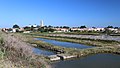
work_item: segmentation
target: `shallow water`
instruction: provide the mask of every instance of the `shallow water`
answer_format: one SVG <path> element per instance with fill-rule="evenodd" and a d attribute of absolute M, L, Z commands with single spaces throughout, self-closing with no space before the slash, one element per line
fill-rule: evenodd
<path fill-rule="evenodd" d="M 92 48 L 94 46 L 89 46 L 81 44 L 74 43 L 68 42 L 64 42 L 53 40 L 46 39 L 40 38 L 36 38 L 36 40 L 40 40 L 46 42 L 57 46 L 61 46 L 69 48 L 77 48 L 81 49 L 88 48 Z"/>
<path fill-rule="evenodd" d="M 70 60 L 62 61 L 57 62 L 52 65 L 53 67 L 54 68 L 120 68 L 120 55 L 108 54 L 98 54 L 96 55 L 92 55 L 78 59 L 74 60 Z"/>
<path fill-rule="evenodd" d="M 45 56 L 54 55 L 55 53 L 50 51 L 39 48 L 33 48 L 33 52 L 38 55 L 44 55 Z"/>
<path fill-rule="evenodd" d="M 71 60 L 59 61 L 52 64 L 53 68 L 120 68 L 120 55 L 110 54 L 97 54 L 95 55 L 91 55 L 86 57 L 82 57 L 78 59 Z M 37 38 L 37 40 L 39 40 L 52 44 L 59 46 L 61 46 L 71 48 L 80 48 L 81 49 L 86 48 L 90 48 L 93 46 L 90 46 L 79 44 L 67 42 L 63 42 L 54 40 L 50 40 L 41 38 Z"/>

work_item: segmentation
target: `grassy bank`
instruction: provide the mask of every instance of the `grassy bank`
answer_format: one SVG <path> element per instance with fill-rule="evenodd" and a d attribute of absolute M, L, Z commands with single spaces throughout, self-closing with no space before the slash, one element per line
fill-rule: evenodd
<path fill-rule="evenodd" d="M 1 32 L 0 33 L 0 38 L 1 36 L 0 41 L 0 57 L 3 59 L 0 59 L 0 63 L 1 61 L 0 65 L 3 67 L 0 67 L 1 68 L 50 68 L 50 67 L 46 61 L 45 62 L 44 57 L 40 56 L 37 55 L 33 53 L 32 46 L 31 44 L 24 42 L 29 40 L 27 39 L 31 39 L 26 37 L 28 36 L 24 36 L 20 34 L 21 35 L 17 34 L 8 34 Z"/>
<path fill-rule="evenodd" d="M 93 54 L 103 53 L 107 53 L 120 54 L 120 48 L 116 48 L 108 46 L 106 47 L 97 47 L 85 49 L 79 49 L 81 50 L 77 49 L 79 50 L 73 50 L 72 52 L 68 52 L 73 55 L 77 55 L 78 57 L 85 56 Z"/>
<path fill-rule="evenodd" d="M 93 54 L 100 53 L 112 53 L 119 54 L 120 53 L 119 50 L 119 46 L 117 45 L 120 45 L 120 42 L 109 40 L 105 40 L 95 39 L 81 38 L 68 37 L 54 36 L 55 37 L 51 36 L 44 34 L 46 35 L 41 35 L 37 34 L 39 35 L 33 34 L 30 35 L 36 38 L 43 38 L 56 40 L 60 41 L 71 42 L 77 43 L 90 45 L 94 46 L 98 46 L 96 47 L 84 49 L 80 49 L 68 48 L 52 45 L 41 41 L 33 41 L 31 42 L 38 45 L 38 47 L 40 47 L 54 51 L 58 52 L 61 51 L 65 53 L 73 54 L 77 54 L 78 56 L 85 55 Z"/>
<path fill-rule="evenodd" d="M 79 49 L 71 48 L 67 48 L 59 46 L 57 46 L 41 41 L 36 40 L 32 40 L 28 42 L 32 44 L 37 44 L 37 48 L 38 47 L 50 50 L 57 53 L 62 53 L 66 54 L 77 55 L 77 57 L 86 56 L 93 54 L 103 53 L 107 53 L 120 54 L 120 48 L 115 46 L 113 46 L 113 44 L 111 46 L 111 42 L 112 43 L 114 42 L 108 41 L 103 41 L 105 40 L 101 41 L 103 42 L 99 41 L 103 44 L 105 45 L 102 45 L 100 44 L 95 46 L 99 46 L 101 47 L 96 47 L 84 49 Z M 80 40 L 78 39 L 76 39 L 72 38 L 74 39 L 68 38 L 63 38 L 59 37 L 61 38 L 55 37 L 50 37 L 42 36 L 30 35 L 28 36 L 34 37 L 38 37 L 50 39 L 61 40 L 62 38 L 62 42 L 63 41 L 67 40 L 68 43 L 69 42 L 71 42 L 71 41 L 68 41 L 69 40 L 72 40 L 73 43 L 74 40 L 77 44 L 79 42 L 76 42 L 76 40 Z M 93 41 L 97 44 L 98 44 L 98 42 L 96 43 L 96 40 L 92 40 L 91 40 L 93 44 Z M 86 41 L 87 43 L 89 39 L 85 39 Z M 115 41 L 114 44 L 116 44 L 116 43 Z M 81 41 L 83 40 L 84 41 L 82 38 Z M 26 35 L 28 35 L 27 33 Z M 117 43 L 118 44 L 118 41 Z"/>
<path fill-rule="evenodd" d="M 70 42 L 82 44 L 93 46 L 103 47 L 106 46 L 116 46 L 120 45 L 120 42 L 108 40 L 103 40 L 95 39 L 97 40 L 93 39 L 80 38 L 76 38 L 72 37 L 73 38 L 69 37 L 65 37 L 55 36 L 38 36 L 34 35 L 34 37 L 39 38 L 43 38 L 55 40 L 67 42 Z"/>
<path fill-rule="evenodd" d="M 47 32 L 39 33 L 41 32 L 36 32 L 32 34 L 63 34 L 76 35 L 99 35 L 103 33 L 100 32 L 55 32 L 57 33 L 51 32 L 52 33 Z"/>
<path fill-rule="evenodd" d="M 42 41 L 35 40 L 33 41 L 29 41 L 29 43 L 33 44 L 37 44 L 37 47 L 43 48 L 47 50 L 50 50 L 56 53 L 65 53 L 69 52 L 69 50 L 73 49 L 71 48 L 67 48 L 59 46 L 56 46 Z"/>
<path fill-rule="evenodd" d="M 35 40 L 30 43 L 34 44 L 37 44 L 38 46 L 36 47 L 39 47 L 47 49 L 53 51 L 57 53 L 57 52 L 66 54 L 77 55 L 77 57 L 86 56 L 92 54 L 105 53 L 109 53 L 120 54 L 120 48 L 116 47 L 109 46 L 101 47 L 96 47 L 84 49 L 80 49 L 70 48 L 60 47 L 62 46 L 57 46 L 43 42 L 41 41 Z"/>
<path fill-rule="evenodd" d="M 30 44 L 37 44 L 36 48 L 37 47 L 38 47 L 50 50 L 57 53 L 62 53 L 66 54 L 77 55 L 78 57 L 85 56 L 92 54 L 103 53 L 111 53 L 120 54 L 120 49 L 118 47 L 114 47 L 111 45 L 97 45 L 95 46 L 100 46 L 102 47 L 97 47 L 85 49 L 81 49 L 67 48 L 59 46 L 57 46 L 43 42 L 43 41 L 34 40 L 34 37 L 40 37 L 50 39 L 60 40 L 61 41 L 74 42 L 78 40 L 79 41 L 75 43 L 84 42 L 86 41 L 85 45 L 87 43 L 89 39 L 84 41 L 84 39 L 77 39 L 57 37 L 52 37 L 40 36 L 24 34 L 18 34 L 20 33 L 12 34 L 6 34 L 2 32 L 0 34 L 0 60 L 1 64 L 0 65 L 4 65 L 1 67 L 0 68 L 1 68 L 7 66 L 9 66 L 5 68 L 11 68 L 9 67 L 11 66 L 15 68 L 50 68 L 50 67 L 46 61 L 49 61 L 44 58 L 46 57 L 39 56 L 33 53 L 32 49 L 32 45 Z M 107 44 L 112 44 L 108 41 L 101 41 L 104 42 Z M 89 40 L 93 42 L 93 41 L 96 42 L 96 40 Z M 115 41 L 114 43 L 116 43 Z M 98 44 L 97 42 L 96 44 Z"/>

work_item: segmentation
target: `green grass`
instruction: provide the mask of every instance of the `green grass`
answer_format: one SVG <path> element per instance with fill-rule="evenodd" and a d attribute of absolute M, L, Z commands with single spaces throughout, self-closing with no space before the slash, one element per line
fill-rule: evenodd
<path fill-rule="evenodd" d="M 70 42 L 82 44 L 93 46 L 115 46 L 120 45 L 120 42 L 112 40 L 105 40 L 97 39 L 83 38 L 69 37 L 53 36 L 49 36 L 49 34 L 35 33 L 31 33 L 28 35 L 30 35 L 34 37 L 39 38 L 39 37 L 42 38 L 51 39 L 61 41 Z"/>
<path fill-rule="evenodd" d="M 39 45 L 36 47 L 41 47 L 52 51 L 57 52 L 60 50 L 64 51 L 64 55 L 65 54 L 77 55 L 78 57 L 85 56 L 92 54 L 105 53 L 109 53 L 120 54 L 120 48 L 115 47 L 117 48 L 110 46 L 100 47 L 96 47 L 84 49 L 80 49 L 68 48 L 57 46 L 53 45 L 40 41 L 31 41 L 31 43 Z"/>
<path fill-rule="evenodd" d="M 52 39 L 56 40 L 69 42 L 80 43 L 80 44 L 83 43 L 81 44 L 94 45 L 98 47 L 89 48 L 85 49 L 79 49 L 71 48 L 67 48 L 59 46 L 57 46 L 43 42 L 43 41 L 34 40 L 28 41 L 30 43 L 39 45 L 36 47 L 38 47 L 50 50 L 57 53 L 59 51 L 63 51 L 63 53 L 72 54 L 73 55 L 77 55 L 78 57 L 85 56 L 92 54 L 105 53 L 109 53 L 120 54 L 120 48 L 113 45 L 117 45 L 120 44 L 120 43 L 115 41 L 101 40 L 97 39 L 99 40 L 90 39 L 80 38 L 75 38 L 61 37 L 55 37 L 45 36 L 47 35 L 44 36 L 39 34 L 35 35 L 37 34 L 30 34 L 30 36 L 34 37 L 32 38 L 36 37 L 39 38 L 40 37 L 41 38 Z"/>
<path fill-rule="evenodd" d="M 67 42 L 70 42 L 82 44 L 93 46 L 99 46 L 97 47 L 108 46 L 116 46 L 120 44 L 120 42 L 107 40 L 103 40 L 95 39 L 97 40 L 92 39 L 80 38 L 76 38 L 64 37 L 56 36 L 58 37 L 48 36 L 35 36 L 33 37 L 39 38 L 43 38 L 55 40 Z"/>

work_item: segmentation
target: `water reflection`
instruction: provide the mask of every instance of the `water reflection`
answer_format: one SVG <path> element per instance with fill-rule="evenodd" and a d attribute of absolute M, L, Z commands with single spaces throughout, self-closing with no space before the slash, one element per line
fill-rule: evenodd
<path fill-rule="evenodd" d="M 71 48 L 81 48 L 79 49 L 90 48 L 94 46 L 89 46 L 81 44 L 74 43 L 68 42 L 64 42 L 53 40 L 45 39 L 41 38 L 37 38 L 36 40 L 40 40 L 46 42 L 57 46 L 61 46 Z"/>
<path fill-rule="evenodd" d="M 33 48 L 33 52 L 38 55 L 46 55 L 44 56 L 54 55 L 56 53 L 53 53 L 53 52 L 42 49 L 38 48 Z"/>

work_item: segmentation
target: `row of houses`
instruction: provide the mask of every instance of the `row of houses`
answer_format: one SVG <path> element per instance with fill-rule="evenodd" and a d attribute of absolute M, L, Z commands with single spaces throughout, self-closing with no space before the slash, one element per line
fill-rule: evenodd
<path fill-rule="evenodd" d="M 65 32 L 78 31 L 82 32 L 83 31 L 101 31 L 101 32 L 105 31 L 106 28 L 54 28 L 56 31 L 54 32 Z M 120 29 L 111 28 L 107 28 L 107 29 L 111 31 L 115 31 L 117 34 L 119 32 L 120 34 Z"/>
<path fill-rule="evenodd" d="M 79 28 L 75 27 L 77 28 L 73 27 L 75 28 L 51 28 L 50 29 L 54 29 L 54 32 L 65 32 L 78 31 L 82 31 L 80 32 L 85 31 L 105 31 L 105 28 Z M 8 28 L 10 29 L 5 28 L 1 29 L 5 32 L 17 32 L 20 31 L 18 32 L 29 33 L 33 31 L 29 30 L 25 30 L 25 28 L 23 27 L 21 28 Z M 120 29 L 118 28 L 119 29 L 111 28 L 107 28 L 108 30 L 113 31 L 117 33 L 120 33 Z M 37 31 L 38 31 L 38 28 L 40 28 L 36 26 L 35 25 L 33 29 Z M 45 29 L 49 29 L 49 28 L 43 28 Z"/>
<path fill-rule="evenodd" d="M 83 31 L 104 31 L 106 29 L 102 28 L 71 28 L 71 30 L 76 31 L 74 30 Z"/>
<path fill-rule="evenodd" d="M 20 31 L 24 31 L 24 28 L 2 28 L 2 31 L 7 32 L 15 32 Z"/>

